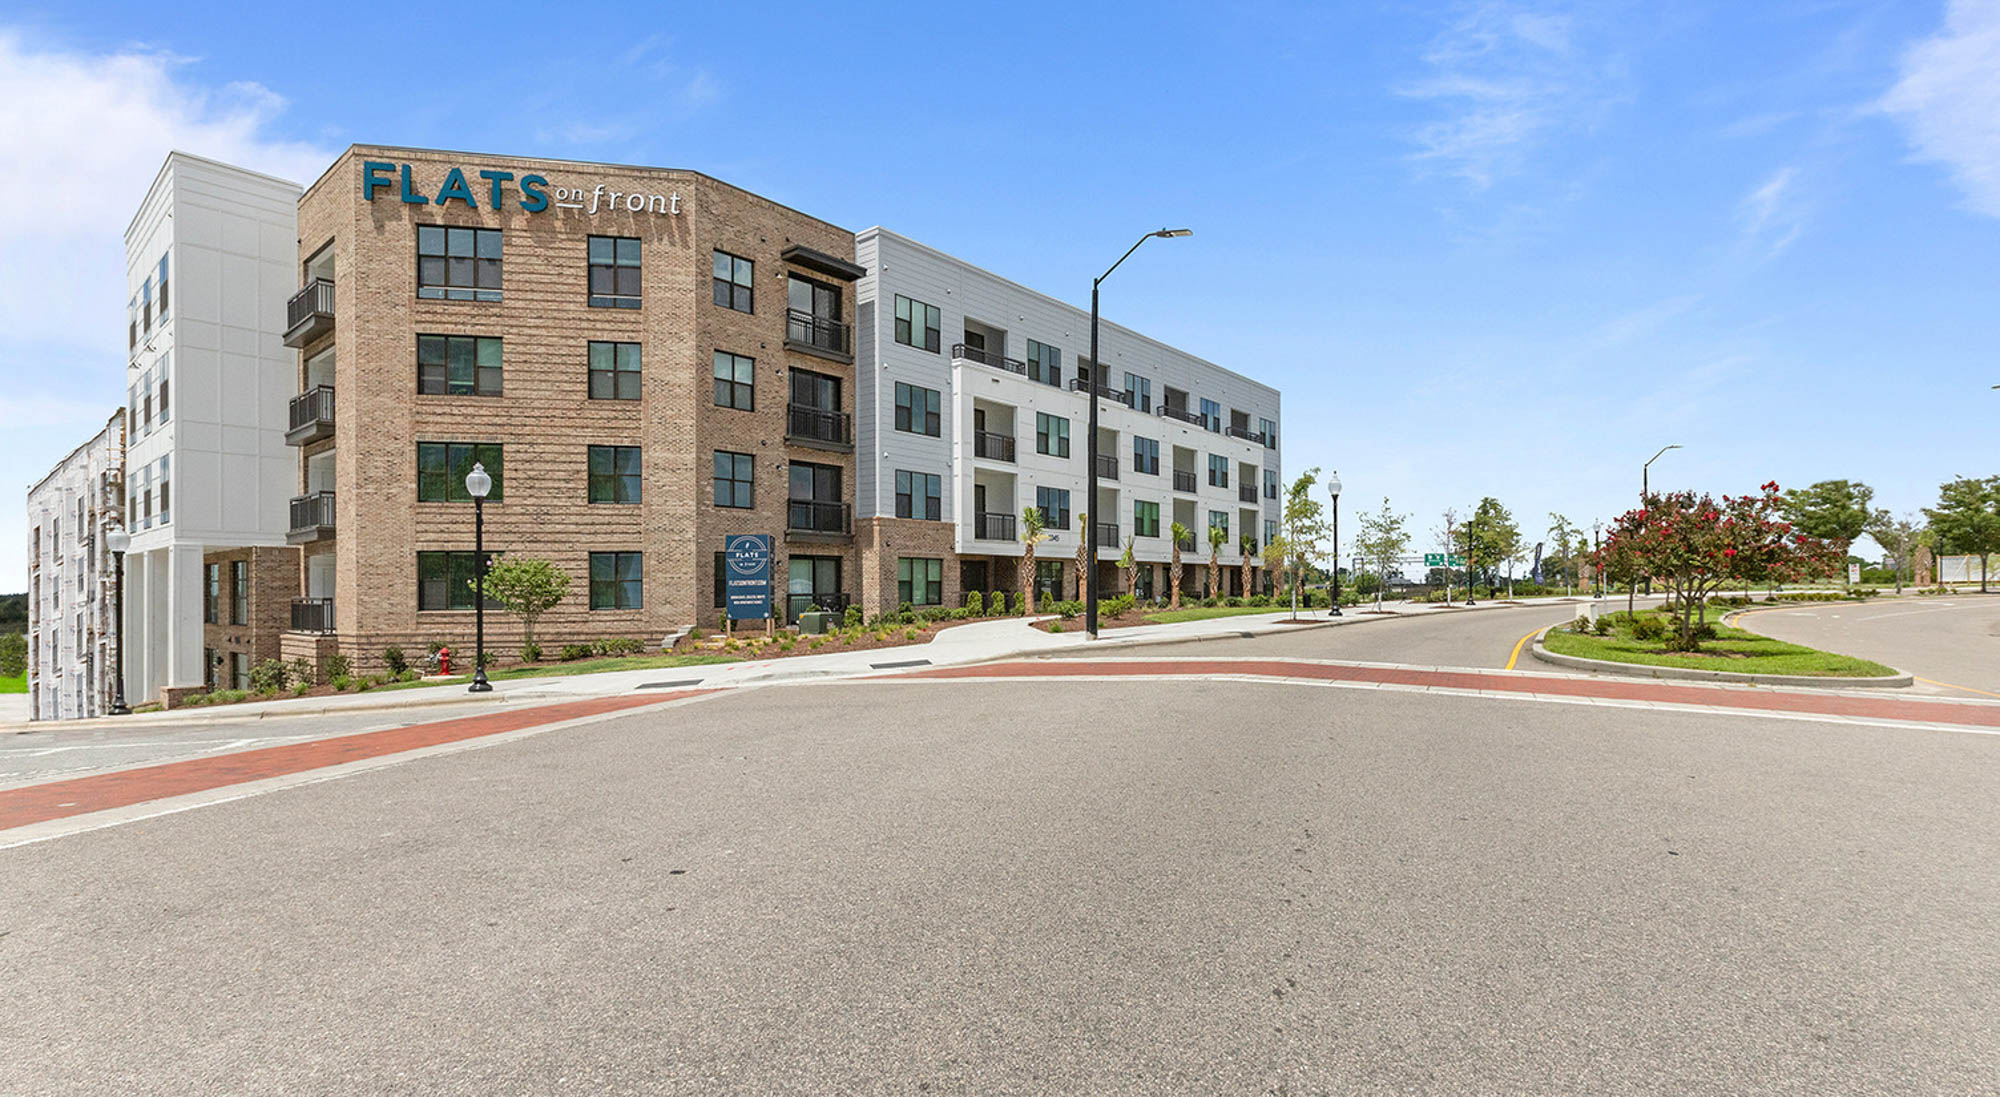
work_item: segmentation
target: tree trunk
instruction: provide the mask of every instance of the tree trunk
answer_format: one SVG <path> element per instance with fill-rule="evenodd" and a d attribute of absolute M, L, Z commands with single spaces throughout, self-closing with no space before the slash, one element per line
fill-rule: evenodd
<path fill-rule="evenodd" d="M 1181 585 L 1183 573 L 1183 568 L 1180 545 L 1176 540 L 1172 552 L 1170 570 L 1170 609 L 1179 609 L 1181 601 Z"/>
<path fill-rule="evenodd" d="M 1027 543 L 1021 563 L 1019 580 L 1023 595 L 1026 614 L 1033 617 L 1036 613 L 1035 552 L 1033 543 Z"/>
<path fill-rule="evenodd" d="M 1219 580 L 1220 569 L 1219 564 L 1219 553 L 1213 550 L 1210 559 L 1208 573 L 1209 597 L 1220 599 Z"/>

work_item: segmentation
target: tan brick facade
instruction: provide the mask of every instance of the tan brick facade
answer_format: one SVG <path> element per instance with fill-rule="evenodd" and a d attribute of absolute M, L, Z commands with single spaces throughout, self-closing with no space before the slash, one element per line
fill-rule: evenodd
<path fill-rule="evenodd" d="M 231 657 L 239 654 L 249 669 L 267 659 L 283 658 L 283 638 L 289 626 L 291 600 L 299 594 L 299 551 L 289 547 L 255 547 L 205 553 L 203 559 L 204 611 L 207 615 L 209 569 L 214 568 L 219 587 L 214 606 L 216 621 L 204 623 L 204 646 L 215 660 L 205 671 L 218 688 L 233 688 Z M 237 565 L 241 565 L 244 587 L 237 586 Z"/>
<path fill-rule="evenodd" d="M 852 537 L 787 538 L 787 463 L 804 459 L 841 468 L 843 500 L 852 502 L 854 453 L 786 441 L 789 370 L 803 367 L 841 380 L 843 410 L 853 412 L 853 366 L 786 347 L 787 247 L 797 244 L 851 263 L 853 234 L 695 172 L 356 146 L 343 155 L 300 201 L 300 263 L 329 246 L 334 261 L 334 328 L 322 341 L 299 349 L 302 364 L 332 341 L 338 406 L 332 441 L 336 531 L 304 551 L 334 553 L 335 643 L 361 669 L 377 669 L 385 646 L 421 652 L 432 640 L 470 649 L 474 624 L 471 610 L 417 611 L 417 551 L 470 551 L 474 509 L 469 503 L 417 502 L 416 445 L 420 442 L 495 442 L 504 446 L 503 497 L 484 507 L 487 550 L 548 558 L 572 577 L 568 596 L 536 626 L 544 647 L 621 635 L 657 640 L 683 625 L 714 620 L 712 555 L 730 532 L 769 533 L 779 547 L 774 583 L 782 606 L 786 555 L 802 551 L 841 557 L 844 576 L 861 574 Z M 503 231 L 502 302 L 447 301 L 417 298 L 416 225 L 498 228 Z M 415 345 L 418 334 L 489 336 L 503 339 L 503 396 L 418 395 Z M 588 305 L 587 236 L 638 237 L 642 251 L 642 308 L 601 308 Z M 679 211 L 520 209 L 520 177 L 539 174 L 555 187 L 608 185 L 679 197 Z M 587 446 L 641 446 L 643 500 L 636 505 L 587 502 Z M 634 342 L 642 345 L 642 398 L 636 401 L 588 399 L 587 343 Z M 643 608 L 590 610 L 589 554 L 595 550 L 644 553 Z M 404 203 L 396 168 L 371 202 L 363 194 L 363 164 L 409 165 L 415 190 L 435 197 L 451 168 L 462 168 L 478 206 Z M 711 262 L 717 248 L 755 262 L 755 311 L 747 315 L 712 303 Z M 754 506 L 746 511 L 713 506 L 712 453 L 718 449 L 751 454 L 755 462 Z M 755 410 L 715 407 L 711 363 L 716 349 L 755 358 Z M 508 613 L 487 612 L 488 646 L 510 656 L 520 643 L 520 625 Z M 514 173 L 497 210 L 481 169 Z M 853 296 L 845 292 L 842 319 L 852 320 Z M 843 291 L 840 281 L 802 271 Z"/>

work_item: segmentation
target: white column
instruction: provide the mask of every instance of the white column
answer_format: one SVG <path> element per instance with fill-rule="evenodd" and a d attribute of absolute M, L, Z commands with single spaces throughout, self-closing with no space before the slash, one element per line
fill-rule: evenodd
<path fill-rule="evenodd" d="M 161 648 L 164 685 L 172 687 L 201 686 L 204 681 L 203 655 L 205 637 L 203 615 L 203 546 L 196 544 L 174 544 L 162 554 L 166 573 L 167 605 Z"/>

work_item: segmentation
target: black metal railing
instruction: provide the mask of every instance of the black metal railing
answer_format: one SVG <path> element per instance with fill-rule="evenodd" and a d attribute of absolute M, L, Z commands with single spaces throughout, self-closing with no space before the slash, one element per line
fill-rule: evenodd
<path fill-rule="evenodd" d="M 1016 539 L 1016 519 L 1014 515 L 1000 512 L 976 512 L 974 539 L 987 540 L 1012 541 Z"/>
<path fill-rule="evenodd" d="M 842 355 L 851 354 L 850 327 L 839 320 L 796 309 L 787 309 L 787 342 Z"/>
<path fill-rule="evenodd" d="M 1131 399 L 1130 394 L 1122 390 L 1115 389 L 1103 383 L 1098 383 L 1095 387 L 1096 394 L 1103 398 L 1129 405 Z M 1085 392 L 1092 388 L 1091 384 L 1082 378 L 1072 378 L 1068 383 L 1069 390 L 1073 392 Z"/>
<path fill-rule="evenodd" d="M 1249 483 L 1241 483 L 1238 489 L 1239 501 L 1247 503 L 1255 503 L 1258 497 L 1256 487 Z"/>
<path fill-rule="evenodd" d="M 289 404 L 289 434 L 316 433 L 320 429 L 333 427 L 335 413 L 335 389 L 329 385 L 318 385 L 291 400 Z"/>
<path fill-rule="evenodd" d="M 1247 428 L 1231 425 L 1224 430 L 1228 436 L 1252 441 L 1263 444 L 1265 440 L 1264 434 L 1259 431 L 1254 431 Z"/>
<path fill-rule="evenodd" d="M 983 431 L 975 431 L 974 444 L 975 456 L 979 458 L 1010 462 L 1016 462 L 1016 439 L 1012 435 Z"/>
<path fill-rule="evenodd" d="M 788 504 L 788 530 L 799 532 L 843 534 L 851 533 L 851 504 L 838 501 L 790 500 Z"/>
<path fill-rule="evenodd" d="M 311 493 L 290 499 L 290 514 L 289 531 L 293 536 L 332 530 L 335 526 L 335 493 L 329 490 Z"/>
<path fill-rule="evenodd" d="M 288 346 L 299 347 L 330 330 L 334 320 L 334 282 L 322 278 L 311 281 L 288 300 L 286 332 L 283 342 Z"/>
<path fill-rule="evenodd" d="M 325 633 L 334 631 L 334 607 L 332 598 L 293 598 L 290 605 L 290 627 L 292 631 Z"/>
<path fill-rule="evenodd" d="M 1195 493 L 1199 490 L 1196 475 L 1193 471 L 1176 469 L 1173 473 L 1173 491 L 1187 493 Z"/>
<path fill-rule="evenodd" d="M 852 444 L 851 415 L 844 412 L 791 402 L 788 406 L 787 438 L 803 439 L 836 444 Z"/>
<path fill-rule="evenodd" d="M 1096 532 L 1097 547 L 1101 549 L 1107 547 L 1116 548 L 1121 545 L 1120 530 L 1120 525 L 1116 523 L 1099 522 L 1094 524 Z"/>
<path fill-rule="evenodd" d="M 1183 407 L 1161 404 L 1155 413 L 1160 417 L 1172 419 L 1199 426 L 1206 426 L 1206 419 L 1202 415 L 1190 411 Z"/>
<path fill-rule="evenodd" d="M 1097 455 L 1096 465 L 1099 478 L 1115 480 L 1119 479 L 1119 462 L 1116 455 L 1101 453 Z"/>
<path fill-rule="evenodd" d="M 952 346 L 952 358 L 963 359 L 1025 376 L 1028 372 L 1028 365 L 1023 361 L 1006 357 L 1000 353 L 959 343 Z"/>
<path fill-rule="evenodd" d="M 1190 536 L 1179 540 L 1175 542 L 1176 546 L 1184 553 L 1190 553 L 1194 551 L 1195 545 L 1194 539 Z"/>
<path fill-rule="evenodd" d="M 852 601 L 848 592 L 821 592 L 823 593 L 787 594 L 788 621 L 796 622 L 802 613 L 817 611 L 843 615 Z"/>

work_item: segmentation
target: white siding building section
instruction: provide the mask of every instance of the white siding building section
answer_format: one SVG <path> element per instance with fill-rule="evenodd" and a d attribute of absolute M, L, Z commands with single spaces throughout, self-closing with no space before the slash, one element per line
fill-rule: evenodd
<path fill-rule="evenodd" d="M 896 470 L 942 474 L 944 514 L 956 524 L 956 551 L 976 555 L 1020 555 L 1018 532 L 1009 528 L 1045 487 L 1069 492 L 1071 523 L 1037 552 L 1047 557 L 1074 553 L 1083 512 L 1117 528 L 1100 535 L 1100 559 L 1117 560 L 1134 529 L 1135 503 L 1158 506 L 1158 535 L 1132 538 L 1137 560 L 1163 563 L 1172 556 L 1168 531 L 1176 520 L 1192 529 L 1195 548 L 1183 558 L 1207 560 L 1210 521 L 1227 523 L 1224 564 L 1240 563 L 1245 535 L 1261 546 L 1281 507 L 1266 478 L 1282 483 L 1279 392 L 1266 385 L 1121 326 L 1100 320 L 1101 384 L 1128 399 L 1105 398 L 1100 405 L 1100 453 L 1108 461 L 1096 506 L 1085 499 L 1088 401 L 1074 386 L 1089 353 L 1089 313 L 879 227 L 858 234 L 856 258 L 868 272 L 857 289 L 857 518 L 894 515 Z M 940 393 L 941 426 L 937 437 L 896 429 L 897 382 Z M 925 350 L 921 333 L 907 345 L 896 341 L 896 296 L 938 308 L 938 350 Z M 1066 420 L 1068 457 L 1037 452 L 1038 415 Z M 1059 368 L 1056 385 L 1027 365 L 1032 339 Z M 1142 471 L 1135 457 L 1135 438 L 1157 445 L 1158 472 Z M 1171 393 L 1185 415 L 1161 414 Z M 1214 412 L 1205 422 L 1189 422 L 1200 417 L 1206 400 Z M 1226 472 L 1211 482 L 1211 458 Z M 980 512 L 1004 519 L 982 524 Z"/>
<path fill-rule="evenodd" d="M 27 492 L 30 586 L 28 607 L 30 648 L 27 676 L 30 720 L 64 720 L 103 716 L 110 707 L 117 628 L 114 612 L 115 582 L 113 559 L 105 546 L 104 533 L 123 524 L 124 414 L 120 411 L 91 440 L 75 450 Z"/>
<path fill-rule="evenodd" d="M 297 475 L 296 455 L 285 443 L 288 401 L 296 389 L 296 357 L 281 344 L 285 305 L 297 283 L 296 209 L 301 189 L 296 184 L 175 151 L 170 154 L 126 233 L 131 318 L 129 326 L 127 504 L 132 543 L 126 574 L 127 699 L 136 704 L 168 688 L 203 685 L 202 553 L 210 549 L 286 544 L 289 502 Z"/>

